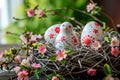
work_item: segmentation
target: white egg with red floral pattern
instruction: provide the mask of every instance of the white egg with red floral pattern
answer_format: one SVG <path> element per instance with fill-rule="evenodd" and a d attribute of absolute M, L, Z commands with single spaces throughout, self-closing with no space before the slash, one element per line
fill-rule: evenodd
<path fill-rule="evenodd" d="M 56 37 L 59 33 L 60 31 L 60 24 L 57 24 L 50 26 L 46 31 L 44 35 L 44 38 L 46 42 L 53 45 L 54 46 Z"/>
<path fill-rule="evenodd" d="M 103 40 L 104 34 L 104 33 L 101 26 L 96 22 L 95 21 L 91 21 L 87 23 L 84 28 L 81 34 L 81 42 L 82 46 L 89 46 L 91 43 L 92 42 L 96 40 L 101 42 Z"/>

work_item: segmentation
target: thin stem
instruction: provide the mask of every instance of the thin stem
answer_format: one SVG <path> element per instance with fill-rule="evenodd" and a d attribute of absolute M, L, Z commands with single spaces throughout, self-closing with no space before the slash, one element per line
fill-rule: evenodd
<path fill-rule="evenodd" d="M 12 34 L 10 35 L 21 36 L 15 33 L 10 32 L 6 32 L 6 34 Z"/>
<path fill-rule="evenodd" d="M 81 13 L 85 14 L 91 17 L 95 20 L 102 24 L 103 24 L 103 21 L 102 21 L 96 17 L 82 10 L 74 9 L 72 10 L 74 10 Z"/>
<path fill-rule="evenodd" d="M 94 4 L 94 1 L 92 0 L 89 1 L 93 4 Z"/>
<path fill-rule="evenodd" d="M 29 17 L 24 18 L 20 19 L 15 17 L 13 17 L 13 19 L 21 21 L 24 20 L 29 19 Z"/>
<path fill-rule="evenodd" d="M 83 27 L 84 25 L 74 18 L 68 17 L 70 16 L 66 16 L 57 12 L 54 12 L 54 15 L 57 15 L 64 18 L 72 21 L 78 24 Z"/>

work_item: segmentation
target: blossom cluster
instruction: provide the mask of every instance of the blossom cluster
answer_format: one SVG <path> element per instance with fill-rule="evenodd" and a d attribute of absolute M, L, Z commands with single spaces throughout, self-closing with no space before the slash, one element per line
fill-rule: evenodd
<path fill-rule="evenodd" d="M 98 5 L 97 7 L 97 4 L 93 3 L 89 3 L 86 8 L 88 13 L 95 14 L 99 14 L 99 13 L 101 9 Z"/>
<path fill-rule="evenodd" d="M 34 17 L 35 16 L 35 12 L 40 19 L 42 17 L 45 16 L 45 14 L 43 10 L 39 9 L 35 10 L 36 9 L 29 8 L 27 11 L 27 16 L 30 17 Z"/>
<path fill-rule="evenodd" d="M 120 47 L 120 42 L 117 37 L 113 37 L 111 40 L 111 45 L 110 43 L 111 49 L 111 55 L 115 56 L 116 57 L 120 54 L 119 45 Z"/>

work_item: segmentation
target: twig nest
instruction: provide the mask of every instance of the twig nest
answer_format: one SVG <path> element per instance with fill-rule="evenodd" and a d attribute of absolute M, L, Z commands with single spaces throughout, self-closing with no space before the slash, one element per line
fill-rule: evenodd
<path fill-rule="evenodd" d="M 60 28 L 60 32 L 57 36 L 55 42 L 55 48 L 60 50 L 63 49 L 67 49 L 65 48 L 70 49 L 75 49 L 79 44 L 79 40 L 75 33 L 74 33 L 73 29 L 73 25 L 72 24 L 68 22 L 65 22 L 61 24 Z"/>
<path fill-rule="evenodd" d="M 60 24 L 57 24 L 50 26 L 46 31 L 44 35 L 44 38 L 46 42 L 53 45 L 54 46 L 56 37 L 59 33 L 60 31 Z"/>
<path fill-rule="evenodd" d="M 88 22 L 85 26 L 81 34 L 81 43 L 84 47 L 85 46 L 92 44 L 90 43 L 96 40 L 98 41 L 102 41 L 104 37 L 104 34 L 102 28 L 97 22 L 93 21 L 89 22 Z"/>

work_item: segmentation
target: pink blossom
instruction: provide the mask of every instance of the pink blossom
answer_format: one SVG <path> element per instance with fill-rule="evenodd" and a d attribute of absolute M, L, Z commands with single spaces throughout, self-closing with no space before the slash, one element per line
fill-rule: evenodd
<path fill-rule="evenodd" d="M 37 12 L 38 16 L 39 17 L 43 17 L 45 14 L 40 8 Z"/>
<path fill-rule="evenodd" d="M 92 9 L 93 11 L 93 9 L 95 6 L 95 4 L 89 3 L 87 6 L 87 12 L 90 12 Z"/>
<path fill-rule="evenodd" d="M 40 34 L 38 35 L 29 35 L 32 37 L 28 40 L 31 42 L 36 42 L 38 40 L 36 39 L 41 39 L 42 37 Z"/>
<path fill-rule="evenodd" d="M 26 71 L 20 71 L 22 72 L 18 72 L 17 76 L 18 74 L 18 78 L 16 79 L 21 80 L 29 80 L 28 77 L 28 72 Z"/>
<path fill-rule="evenodd" d="M 32 61 L 32 57 L 27 57 L 28 62 L 29 61 Z"/>
<path fill-rule="evenodd" d="M 59 78 L 55 76 L 53 76 L 51 80 L 59 80 Z"/>
<path fill-rule="evenodd" d="M 28 50 L 29 54 L 30 53 L 34 52 L 32 50 Z"/>
<path fill-rule="evenodd" d="M 27 10 L 27 13 L 28 17 L 33 17 L 35 13 L 34 9 L 30 8 Z"/>
<path fill-rule="evenodd" d="M 38 53 L 45 53 L 47 51 L 46 46 L 47 45 L 41 45 L 40 47 L 39 45 Z"/>
<path fill-rule="evenodd" d="M 18 54 L 14 59 L 14 62 L 17 64 L 21 62 L 21 58 Z"/>
<path fill-rule="evenodd" d="M 22 65 L 26 67 L 30 66 L 30 62 L 26 59 L 23 59 L 21 63 L 21 65 Z"/>
<path fill-rule="evenodd" d="M 95 49 L 96 50 L 98 50 L 101 46 L 100 42 L 95 40 L 91 45 L 91 47 Z"/>
<path fill-rule="evenodd" d="M 55 58 L 59 61 L 60 61 L 67 57 L 66 53 L 65 55 L 65 50 L 58 50 L 56 51 L 57 57 Z"/>
<path fill-rule="evenodd" d="M 118 41 L 117 37 L 113 37 L 111 41 L 111 45 L 112 47 L 117 46 L 119 46 L 119 39 Z"/>
<path fill-rule="evenodd" d="M 42 37 L 40 34 L 38 35 L 37 36 L 38 39 L 42 39 Z"/>
<path fill-rule="evenodd" d="M 26 34 L 30 36 L 34 34 L 31 32 L 26 32 Z"/>
<path fill-rule="evenodd" d="M 114 80 L 114 78 L 110 76 L 108 76 L 104 79 L 107 80 Z"/>
<path fill-rule="evenodd" d="M 111 55 L 112 55 L 116 57 L 120 54 L 119 48 L 117 47 L 112 47 L 111 50 Z"/>
<path fill-rule="evenodd" d="M 93 69 L 91 68 L 87 70 L 87 74 L 91 76 L 95 76 L 96 74 L 96 69 Z"/>
<path fill-rule="evenodd" d="M 36 69 L 40 68 L 41 67 L 40 64 L 35 63 L 34 62 L 31 66 Z"/>
<path fill-rule="evenodd" d="M 0 52 L 0 58 L 3 58 L 4 54 L 4 52 Z"/>
<path fill-rule="evenodd" d="M 20 38 L 24 43 L 27 43 L 27 37 L 26 39 L 24 35 L 21 35 Z"/>
<path fill-rule="evenodd" d="M 35 42 L 37 38 L 37 35 L 31 35 L 31 38 L 28 40 L 31 42 Z"/>
<path fill-rule="evenodd" d="M 14 69 L 14 70 L 17 74 L 20 70 L 20 67 L 18 66 L 17 65 Z"/>

